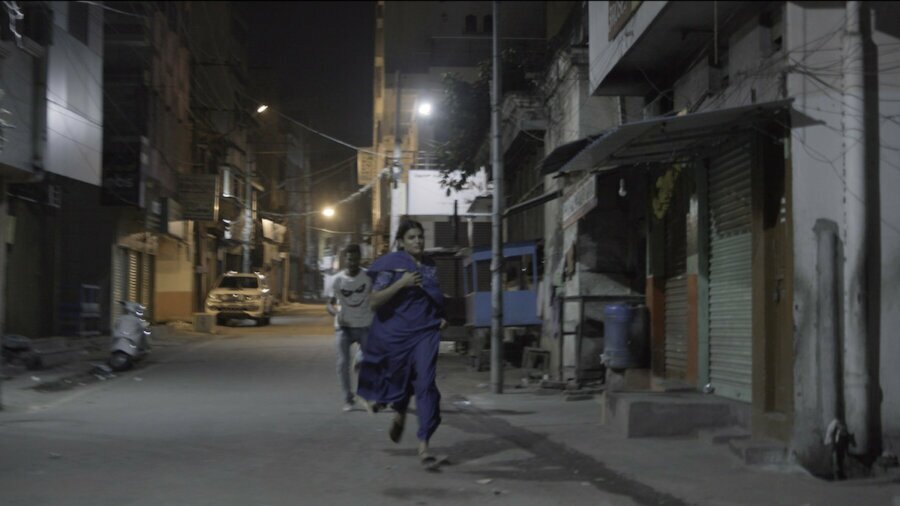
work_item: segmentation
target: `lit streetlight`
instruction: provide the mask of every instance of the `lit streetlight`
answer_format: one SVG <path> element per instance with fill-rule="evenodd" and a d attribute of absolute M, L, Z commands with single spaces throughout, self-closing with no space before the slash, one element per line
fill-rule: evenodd
<path fill-rule="evenodd" d="M 424 102 L 419 104 L 417 111 L 419 116 L 428 117 L 432 114 L 433 110 L 431 102 Z"/>
<path fill-rule="evenodd" d="M 257 113 L 261 113 L 267 110 L 268 109 L 268 105 L 262 104 L 257 109 Z"/>
<path fill-rule="evenodd" d="M 326 217 L 330 218 L 334 216 L 335 212 L 334 208 L 329 206 L 330 207 L 325 207 L 322 212 L 322 214 Z"/>

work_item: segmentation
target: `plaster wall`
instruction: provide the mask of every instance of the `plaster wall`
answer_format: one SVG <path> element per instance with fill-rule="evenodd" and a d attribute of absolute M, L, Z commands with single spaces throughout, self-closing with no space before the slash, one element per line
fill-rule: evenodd
<path fill-rule="evenodd" d="M 0 113 L 0 118 L 11 126 L 2 130 L 3 139 L 0 143 L 0 163 L 16 169 L 30 172 L 34 146 L 32 141 L 33 125 L 33 70 L 34 60 L 32 56 L 17 47 L 14 42 L 1 42 L 0 53 L 7 56 L 0 56 L 0 90 L 3 94 L 0 98 L 0 109 L 5 109 L 9 113 Z"/>
<path fill-rule="evenodd" d="M 103 122 L 102 71 L 103 53 L 102 10 L 91 5 L 89 9 L 88 46 L 69 34 L 67 30 L 69 2 L 52 2 L 51 6 L 54 11 L 53 45 L 48 48 L 47 106 L 47 148 L 45 167 L 48 171 L 94 185 L 100 185 L 101 177 Z"/>
<path fill-rule="evenodd" d="M 817 219 L 827 219 L 837 224 L 840 236 L 844 224 L 843 141 L 841 115 L 840 73 L 810 77 L 802 69 L 840 65 L 844 16 L 843 4 L 829 8 L 789 2 L 786 8 L 786 48 L 789 58 L 798 68 L 787 75 L 787 91 L 794 101 L 789 155 L 791 159 L 794 267 L 795 388 L 794 393 L 795 416 L 793 445 L 795 454 L 808 466 L 821 465 L 828 457 L 822 444 L 825 428 L 821 419 L 821 390 L 823 381 L 817 356 L 819 346 L 817 301 L 820 294 L 817 284 L 817 244 L 814 229 Z M 836 268 L 840 277 L 840 262 Z"/>
<path fill-rule="evenodd" d="M 870 274 L 870 286 L 879 290 L 880 308 L 877 324 L 880 331 L 880 385 L 883 392 L 883 402 L 881 408 L 881 423 L 886 448 L 892 448 L 895 454 L 900 443 L 900 368 L 896 367 L 896 357 L 900 357 L 900 279 L 900 199 L 895 197 L 900 185 L 900 127 L 896 118 L 900 117 L 900 77 L 896 70 L 900 64 L 900 52 L 896 51 L 900 43 L 900 17 L 897 6 L 890 3 L 873 5 L 874 30 L 872 37 L 877 50 L 878 80 L 878 120 L 880 136 L 878 196 L 880 213 L 873 225 L 880 233 L 880 272 Z"/>

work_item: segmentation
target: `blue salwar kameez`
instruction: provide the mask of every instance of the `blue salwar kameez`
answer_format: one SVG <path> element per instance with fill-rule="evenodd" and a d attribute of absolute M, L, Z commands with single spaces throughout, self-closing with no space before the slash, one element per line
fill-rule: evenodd
<path fill-rule="evenodd" d="M 440 327 L 443 316 L 443 297 L 438 282 L 435 264 L 426 257 L 419 265 L 408 253 L 401 251 L 387 254 L 377 259 L 367 271 L 374 281 L 373 291 L 379 291 L 398 281 L 406 271 L 421 273 L 421 286 L 404 287 L 375 311 L 359 374 L 358 395 L 371 402 L 391 404 L 396 411 L 405 412 L 412 396 L 416 396 L 416 411 L 419 423 L 417 434 L 419 440 L 428 441 L 440 424 L 440 393 L 436 385 L 436 365 L 440 342 Z"/>

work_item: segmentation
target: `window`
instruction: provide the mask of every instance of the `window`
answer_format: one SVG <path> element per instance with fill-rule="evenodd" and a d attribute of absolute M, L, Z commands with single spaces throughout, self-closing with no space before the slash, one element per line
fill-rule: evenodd
<path fill-rule="evenodd" d="M 68 16 L 68 31 L 72 36 L 86 45 L 88 45 L 88 4 L 72 2 L 68 4 L 69 9 Z"/>
<path fill-rule="evenodd" d="M 250 277 L 230 276 L 224 276 L 219 283 L 219 288 L 258 288 L 258 279 Z"/>
<path fill-rule="evenodd" d="M 465 33 L 473 33 L 477 32 L 477 17 L 473 15 L 467 15 L 465 18 Z"/>
<path fill-rule="evenodd" d="M 492 15 L 486 15 L 483 19 L 483 32 L 486 33 L 492 33 L 493 29 L 493 19 Z"/>

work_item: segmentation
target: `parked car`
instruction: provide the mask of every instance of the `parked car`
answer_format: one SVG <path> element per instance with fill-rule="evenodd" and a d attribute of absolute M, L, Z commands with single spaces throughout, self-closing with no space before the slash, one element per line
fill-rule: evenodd
<path fill-rule="evenodd" d="M 215 315 L 217 324 L 223 325 L 230 319 L 254 319 L 258 325 L 269 325 L 273 302 L 273 298 L 264 275 L 257 273 L 238 273 L 231 270 L 220 277 L 215 288 L 211 290 L 206 299 L 206 312 Z"/>

